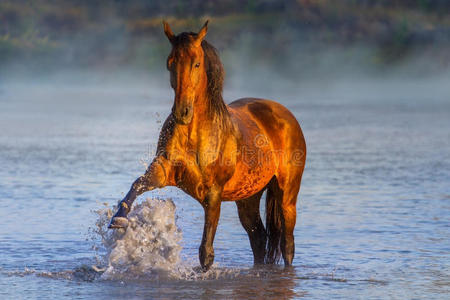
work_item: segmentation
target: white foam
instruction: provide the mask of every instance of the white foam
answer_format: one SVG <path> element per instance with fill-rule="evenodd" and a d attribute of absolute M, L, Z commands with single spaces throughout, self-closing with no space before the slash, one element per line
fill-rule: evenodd
<path fill-rule="evenodd" d="M 198 280 L 224 278 L 233 278 L 241 272 L 237 269 L 219 268 L 215 265 L 207 272 L 199 271 L 198 257 L 181 260 L 181 249 L 182 233 L 176 223 L 176 207 L 171 199 L 155 199 L 147 198 L 143 203 L 134 205 L 128 216 L 129 224 L 128 229 L 111 230 L 106 228 L 116 208 L 106 207 L 95 212 L 99 215 L 95 228 L 91 230 L 97 237 L 98 244 L 95 246 L 99 254 L 97 263 L 105 269 L 101 279 L 123 280 L 132 279 L 156 279 L 160 280 L 167 279 Z"/>
<path fill-rule="evenodd" d="M 108 207 L 97 211 L 99 218 L 97 222 L 97 227 L 95 231 L 101 238 L 101 248 L 104 253 L 101 258 L 100 264 L 105 265 L 106 269 L 102 276 L 103 279 L 113 279 L 132 278 L 144 276 L 158 277 L 163 276 L 167 276 L 172 277 L 180 258 L 181 247 L 180 243 L 182 235 L 176 224 L 175 205 L 171 200 L 149 199 L 140 204 L 136 204 L 129 214 L 129 225 L 127 229 L 109 230 L 107 228 L 108 223 L 112 215 L 112 209 Z"/>

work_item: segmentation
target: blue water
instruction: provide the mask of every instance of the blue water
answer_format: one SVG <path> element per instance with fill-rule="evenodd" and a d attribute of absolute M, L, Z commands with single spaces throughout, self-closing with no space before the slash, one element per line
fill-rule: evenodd
<path fill-rule="evenodd" d="M 218 276 L 194 280 L 183 280 L 170 278 L 117 280 L 92 277 L 84 269 L 97 263 L 91 231 L 99 217 L 94 211 L 107 204 L 113 205 L 127 192 L 131 182 L 145 170 L 145 165 L 152 157 L 161 123 L 170 110 L 172 94 L 168 87 L 157 89 L 140 85 L 7 84 L 0 87 L 0 299 L 40 298 L 182 298 L 187 299 L 212 298 L 241 299 L 262 298 L 287 299 L 305 297 L 309 299 L 387 298 L 402 299 L 446 299 L 450 291 L 450 93 L 418 90 L 392 93 L 378 88 L 354 93 L 351 89 L 345 93 L 302 96 L 291 94 L 276 98 L 276 91 L 267 91 L 268 95 L 280 101 L 293 111 L 303 128 L 308 147 L 307 162 L 298 203 L 299 217 L 295 231 L 296 252 L 293 269 L 288 270 L 278 267 L 253 268 L 251 252 L 247 237 L 239 222 L 234 203 L 223 203 L 220 221 L 215 243 L 216 264 L 213 270 Z M 183 233 L 181 259 L 195 266 L 203 224 L 203 211 L 197 202 L 174 187 L 148 193 L 137 202 L 147 197 L 172 198 L 176 206 L 177 224 Z M 235 90 L 228 93 L 229 97 L 252 95 Z"/>

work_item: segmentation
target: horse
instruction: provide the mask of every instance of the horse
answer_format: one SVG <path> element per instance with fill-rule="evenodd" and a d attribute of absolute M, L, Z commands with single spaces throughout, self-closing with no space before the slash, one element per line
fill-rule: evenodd
<path fill-rule="evenodd" d="M 199 258 L 202 270 L 207 271 L 215 261 L 213 243 L 219 218 L 222 200 L 236 202 L 239 219 L 249 238 L 255 264 L 276 264 L 283 257 L 285 266 L 292 265 L 295 250 L 294 241 L 294 228 L 296 221 L 296 203 L 306 159 L 306 144 L 300 125 L 292 113 L 279 103 L 269 100 L 253 98 L 243 98 L 226 105 L 222 96 L 224 77 L 224 69 L 216 49 L 205 40 L 208 28 L 208 20 L 198 33 L 186 32 L 175 35 L 168 24 L 163 20 L 164 32 L 173 47 L 167 59 L 167 68 L 170 73 L 170 83 L 175 93 L 173 107 L 161 130 L 155 157 L 144 174 L 135 180 L 126 196 L 119 202 L 117 211 L 110 221 L 109 228 L 126 228 L 128 224 L 127 216 L 135 199 L 144 192 L 167 186 L 176 186 L 197 200 L 204 209 L 204 222 L 203 235 L 199 249 Z M 266 190 L 266 222 L 264 227 L 259 211 L 260 200 Z"/>

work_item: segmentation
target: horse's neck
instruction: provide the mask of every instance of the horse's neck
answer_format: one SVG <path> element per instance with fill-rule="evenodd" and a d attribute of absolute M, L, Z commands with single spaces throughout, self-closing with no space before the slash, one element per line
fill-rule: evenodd
<path fill-rule="evenodd" d="M 221 103 L 220 107 L 212 107 L 208 106 L 207 108 L 202 111 L 202 115 L 203 121 L 204 121 L 212 125 L 217 126 L 221 129 L 226 129 L 231 123 L 231 117 L 229 112 L 228 107 L 224 102 L 223 100 L 219 100 Z M 215 104 L 208 104 L 212 106 Z"/>
<path fill-rule="evenodd" d="M 192 136 L 194 137 L 202 139 L 218 139 L 222 140 L 226 136 L 232 133 L 233 127 L 231 117 L 227 111 L 224 113 L 220 114 L 212 108 L 208 106 L 210 105 L 207 99 L 205 97 L 204 102 L 205 105 L 197 106 L 200 108 L 194 111 L 194 117 L 190 125 L 188 130 L 196 134 Z"/>

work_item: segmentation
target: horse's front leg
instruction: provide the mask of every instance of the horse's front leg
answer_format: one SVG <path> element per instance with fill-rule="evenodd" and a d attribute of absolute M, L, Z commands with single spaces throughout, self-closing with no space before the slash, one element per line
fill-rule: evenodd
<path fill-rule="evenodd" d="M 222 189 L 218 188 L 212 188 L 208 193 L 203 203 L 202 203 L 205 213 L 205 219 L 203 235 L 202 241 L 199 249 L 199 253 L 200 263 L 203 270 L 206 271 L 210 268 L 213 263 L 214 259 L 214 254 L 213 243 L 219 219 L 220 215 L 221 197 L 221 193 Z"/>
<path fill-rule="evenodd" d="M 156 157 L 148 168 L 145 174 L 135 180 L 126 196 L 120 201 L 118 210 L 112 218 L 108 228 L 126 228 L 128 224 L 127 216 L 131 209 L 134 200 L 140 195 L 148 191 L 167 185 L 167 174 L 170 169 L 170 163 L 162 157 Z"/>

